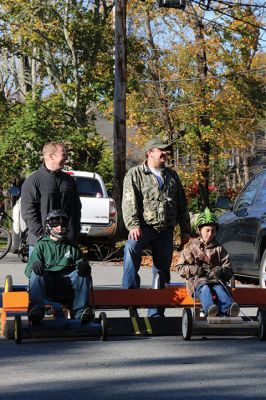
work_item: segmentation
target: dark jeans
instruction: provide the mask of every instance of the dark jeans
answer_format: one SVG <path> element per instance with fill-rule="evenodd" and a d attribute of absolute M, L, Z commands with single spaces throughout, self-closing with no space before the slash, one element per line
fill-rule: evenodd
<path fill-rule="evenodd" d="M 33 271 L 30 276 L 29 287 L 30 308 L 36 307 L 44 309 L 45 301 L 48 300 L 59 302 L 64 304 L 65 301 L 72 306 L 75 318 L 79 319 L 84 309 L 88 306 L 90 285 L 91 284 L 90 277 L 91 276 L 81 277 L 78 274 L 76 269 L 75 271 L 65 274 L 58 272 L 46 272 L 44 276 L 36 275 Z"/>
<path fill-rule="evenodd" d="M 153 264 L 152 271 L 153 269 L 153 277 L 152 284 L 154 288 L 156 273 L 159 272 L 162 279 L 165 283 L 170 283 L 170 268 L 172 260 L 173 246 L 173 231 L 165 231 L 159 232 L 151 227 L 144 227 L 142 230 L 142 235 L 139 240 L 127 240 L 124 251 L 124 266 L 122 282 L 122 287 L 128 289 L 140 287 L 140 277 L 138 273 L 141 263 L 142 251 L 149 246 L 152 250 Z M 162 307 L 149 309 L 148 314 L 150 316 L 163 315 L 164 311 Z"/>

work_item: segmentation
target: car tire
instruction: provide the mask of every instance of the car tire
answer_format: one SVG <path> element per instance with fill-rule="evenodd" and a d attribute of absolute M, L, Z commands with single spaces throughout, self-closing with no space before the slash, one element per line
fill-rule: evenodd
<path fill-rule="evenodd" d="M 259 283 L 261 288 L 266 288 L 266 250 L 264 250 L 261 260 L 260 265 L 259 279 Z"/>

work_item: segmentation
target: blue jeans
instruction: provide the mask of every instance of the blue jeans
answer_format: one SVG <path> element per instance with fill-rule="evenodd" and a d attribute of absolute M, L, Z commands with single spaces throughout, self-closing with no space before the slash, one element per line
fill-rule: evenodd
<path fill-rule="evenodd" d="M 29 245 L 29 259 L 35 247 L 31 245 Z"/>
<path fill-rule="evenodd" d="M 172 260 L 173 248 L 173 231 L 165 231 L 159 232 L 151 227 L 142 227 L 142 236 L 137 240 L 127 240 L 124 250 L 124 266 L 122 282 L 122 287 L 127 289 L 138 288 L 140 287 L 140 277 L 138 273 L 141 263 L 142 251 L 149 246 L 151 247 L 153 260 L 153 268 L 152 266 L 153 276 L 152 284 L 154 288 L 156 273 L 159 272 L 164 283 L 170 283 L 170 268 Z M 148 313 L 149 317 L 158 315 L 163 316 L 165 308 L 159 307 L 157 308 L 149 309 Z"/>
<path fill-rule="evenodd" d="M 58 297 L 63 294 L 68 300 L 73 294 L 72 305 L 75 318 L 79 319 L 84 309 L 88 306 L 90 285 L 91 283 L 90 276 L 82 277 L 78 275 L 77 270 L 75 270 L 67 275 L 59 272 L 48 272 L 46 276 L 41 276 L 37 275 L 33 272 L 31 272 L 29 283 L 29 288 L 30 308 L 37 307 L 43 309 L 47 299 L 57 301 Z M 53 277 L 57 284 L 53 284 Z"/>
<path fill-rule="evenodd" d="M 225 288 L 220 284 L 215 284 L 213 285 L 202 285 L 196 288 L 195 293 L 195 297 L 200 299 L 201 304 L 203 308 L 205 315 L 207 315 L 208 310 L 211 305 L 215 304 L 218 306 L 220 315 L 227 315 L 230 308 L 233 302 L 232 298 Z M 213 294 L 217 298 L 213 299 Z"/>

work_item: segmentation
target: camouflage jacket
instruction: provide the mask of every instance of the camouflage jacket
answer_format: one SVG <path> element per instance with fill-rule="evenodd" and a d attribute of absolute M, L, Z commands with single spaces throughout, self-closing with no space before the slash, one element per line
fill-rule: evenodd
<path fill-rule="evenodd" d="M 181 277 L 185 278 L 187 281 L 187 286 L 190 293 L 192 294 L 197 286 L 205 284 L 217 283 L 219 281 L 212 272 L 210 271 L 216 267 L 222 267 L 222 281 L 227 282 L 233 276 L 233 272 L 228 254 L 224 247 L 219 244 L 215 239 L 207 245 L 202 242 L 198 237 L 189 243 L 180 254 L 176 268 Z M 204 259 L 206 255 L 209 259 L 208 265 Z M 198 276 L 199 267 L 202 267 L 200 276 Z"/>
<path fill-rule="evenodd" d="M 160 189 L 156 176 L 150 170 L 146 163 L 131 168 L 125 176 L 124 182 L 122 206 L 123 216 L 125 224 L 128 230 L 136 227 L 151 226 L 158 230 L 172 230 L 178 223 L 180 226 L 181 233 L 190 233 L 190 219 L 184 190 L 180 180 L 176 172 L 166 167 L 163 170 L 162 175 L 164 182 L 162 189 Z"/>

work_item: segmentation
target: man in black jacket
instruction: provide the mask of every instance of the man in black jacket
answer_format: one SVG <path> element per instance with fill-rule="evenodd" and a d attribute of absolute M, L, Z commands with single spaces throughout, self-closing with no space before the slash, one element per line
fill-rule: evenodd
<path fill-rule="evenodd" d="M 80 228 L 81 206 L 76 183 L 73 177 L 62 171 L 67 158 L 66 151 L 64 144 L 59 142 L 50 142 L 43 147 L 43 163 L 41 167 L 27 178 L 22 186 L 21 203 L 22 217 L 29 229 L 28 242 L 31 250 L 34 246 L 38 238 L 42 237 L 45 231 L 45 219 L 48 213 L 54 209 L 60 209 L 68 215 L 69 219 L 68 234 L 67 238 L 70 244 L 77 244 Z"/>

